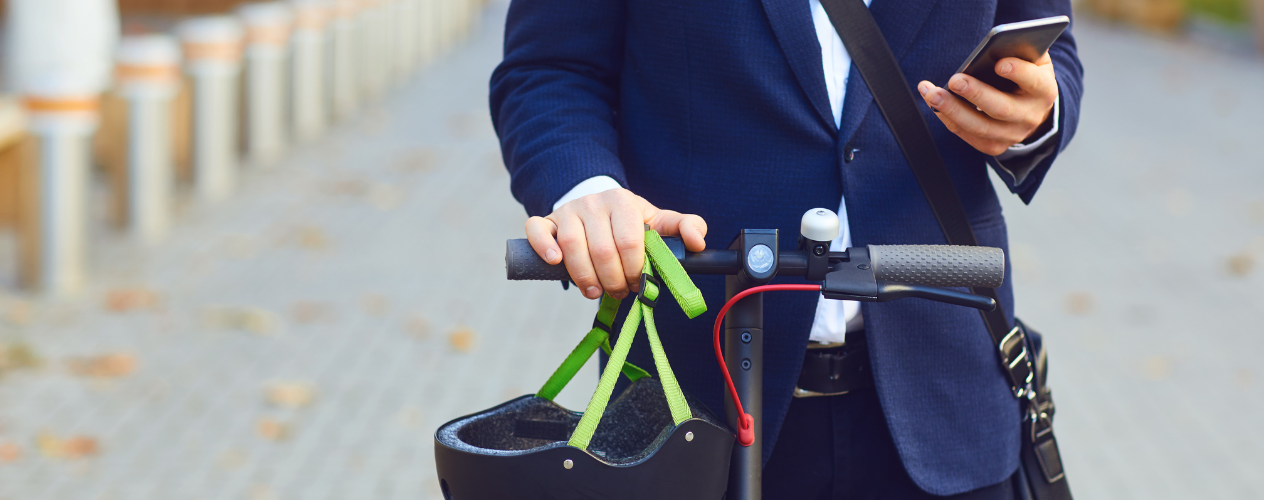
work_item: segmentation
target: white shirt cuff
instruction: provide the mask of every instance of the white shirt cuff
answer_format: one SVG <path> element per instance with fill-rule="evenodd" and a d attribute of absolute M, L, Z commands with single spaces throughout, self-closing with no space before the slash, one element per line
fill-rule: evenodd
<path fill-rule="evenodd" d="M 600 193 L 609 190 L 623 187 L 614 179 L 608 176 L 601 175 L 589 178 L 576 185 L 552 205 L 554 212 L 567 203 L 574 200 L 588 195 Z"/>
<path fill-rule="evenodd" d="M 1059 130 L 1060 106 L 1060 95 L 1055 100 L 1053 107 L 1052 118 L 1052 127 L 1046 134 L 1034 141 L 1026 144 L 1022 143 L 1016 144 L 1012 146 L 1006 151 L 995 157 L 998 161 L 1002 161 L 1013 158 L 1025 155 L 1038 150 L 1042 146 L 1051 138 L 1057 134 Z"/>

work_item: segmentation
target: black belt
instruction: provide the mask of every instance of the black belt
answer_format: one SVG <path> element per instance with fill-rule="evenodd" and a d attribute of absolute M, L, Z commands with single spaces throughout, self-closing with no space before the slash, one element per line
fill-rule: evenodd
<path fill-rule="evenodd" d="M 835 347 L 807 349 L 794 397 L 830 396 L 844 394 L 848 392 L 873 386 L 869 357 L 863 331 L 848 332 L 845 344 Z"/>

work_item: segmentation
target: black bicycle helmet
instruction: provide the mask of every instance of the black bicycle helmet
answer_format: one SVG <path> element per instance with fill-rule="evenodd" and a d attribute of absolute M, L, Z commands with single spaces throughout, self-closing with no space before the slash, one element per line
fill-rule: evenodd
<path fill-rule="evenodd" d="M 707 310 L 700 293 L 655 231 L 646 230 L 646 257 L 640 290 L 612 349 L 608 339 L 620 301 L 603 295 L 594 327 L 536 394 L 523 396 L 481 412 L 456 419 L 441 426 L 435 434 L 435 458 L 441 489 L 446 500 L 611 498 L 616 499 L 721 499 L 725 495 L 734 433 L 704 406 L 683 393 L 673 375 L 656 332 L 652 312 L 664 284 L 653 275 L 656 269 L 683 310 L 692 318 Z M 611 355 L 594 394 L 584 413 L 567 410 L 552 400 L 599 347 Z M 658 379 L 625 360 L 642 321 L 654 358 Z M 633 383 L 607 407 L 620 371 Z"/>

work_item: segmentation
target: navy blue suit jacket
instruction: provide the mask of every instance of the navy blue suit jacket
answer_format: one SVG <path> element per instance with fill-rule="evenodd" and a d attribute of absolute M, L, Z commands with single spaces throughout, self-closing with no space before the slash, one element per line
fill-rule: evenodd
<path fill-rule="evenodd" d="M 578 183 L 593 176 L 608 175 L 657 206 L 702 216 L 708 224 L 707 246 L 722 249 L 741 228 L 779 228 L 783 249 L 795 246 L 801 214 L 812 207 L 833 208 L 844 194 L 853 244 L 944 244 L 945 239 L 888 127 L 854 66 L 847 87 L 841 127 L 833 125 L 819 50 L 807 0 L 514 0 L 508 13 L 504 59 L 491 78 L 491 111 L 512 180 L 512 192 L 531 215 L 547 215 L 553 203 Z M 910 477 L 928 493 L 953 494 L 1000 482 L 1016 469 L 1019 446 L 1019 408 L 998 366 L 997 355 L 977 311 L 918 300 L 863 305 L 876 387 L 897 448 Z M 994 24 L 1072 13 L 1068 0 L 874 0 L 871 9 L 912 88 L 922 79 L 942 86 Z M 800 367 L 818 297 L 809 293 L 787 292 L 765 296 L 764 458 L 774 446 Z M 721 277 L 696 277 L 712 311 L 690 321 L 669 301 L 661 301 L 656 315 L 665 348 L 684 389 L 723 414 L 723 382 L 709 345 L 709 328 L 725 296 Z M 1006 225 L 986 171 L 989 158 L 951 133 L 920 103 L 981 244 L 1007 248 Z M 1062 150 L 1076 131 L 1083 75 L 1069 29 L 1050 50 L 1060 89 L 1060 132 L 1055 149 Z M 1003 174 L 1013 192 L 1029 202 L 1057 155 L 1052 153 L 1018 181 Z M 647 368 L 653 364 L 644 341 L 636 343 L 631 360 Z M 1015 310 L 1009 280 L 999 291 L 1007 311 Z M 843 151 L 858 149 L 852 161 L 844 161 Z"/>

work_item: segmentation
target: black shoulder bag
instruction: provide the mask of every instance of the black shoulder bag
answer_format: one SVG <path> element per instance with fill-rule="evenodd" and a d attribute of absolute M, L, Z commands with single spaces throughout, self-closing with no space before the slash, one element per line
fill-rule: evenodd
<path fill-rule="evenodd" d="M 977 242 L 968 218 L 924 117 L 918 109 L 915 96 L 869 9 L 861 0 L 820 0 L 824 8 L 892 131 L 938 221 L 949 244 L 977 246 Z M 1054 406 L 1049 389 L 1044 386 L 1047 362 L 1039 334 L 1028 329 L 1019 320 L 1011 329 L 995 290 L 991 288 L 974 288 L 971 292 L 997 300 L 996 310 L 981 313 L 988 331 L 998 350 L 1001 369 L 1007 376 L 1014 395 L 1020 399 L 1023 410 L 1021 461 L 1015 486 L 1016 498 L 1040 500 L 1068 500 L 1072 498 L 1052 428 Z"/>

